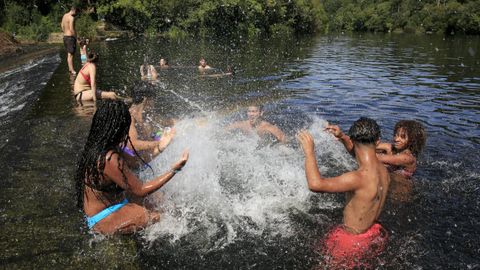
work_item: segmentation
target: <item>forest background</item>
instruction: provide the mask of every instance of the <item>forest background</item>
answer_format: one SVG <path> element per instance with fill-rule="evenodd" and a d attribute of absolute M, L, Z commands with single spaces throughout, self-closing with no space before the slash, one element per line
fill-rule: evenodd
<path fill-rule="evenodd" d="M 480 1 L 476 0 L 341 0 L 166 0 L 91 0 L 75 1 L 19 0 L 15 1 L 3 0 L 0 4 L 0 29 L 18 39 L 46 41 L 50 33 L 61 31 L 59 24 L 64 13 L 73 5 L 79 6 L 81 12 L 76 21 L 78 35 L 95 38 L 97 25 L 106 23 L 118 30 L 127 30 L 137 35 L 179 37 L 190 35 L 242 35 L 247 36 L 281 34 L 300 34 L 365 31 L 380 32 L 405 32 L 455 34 L 480 34 Z"/>

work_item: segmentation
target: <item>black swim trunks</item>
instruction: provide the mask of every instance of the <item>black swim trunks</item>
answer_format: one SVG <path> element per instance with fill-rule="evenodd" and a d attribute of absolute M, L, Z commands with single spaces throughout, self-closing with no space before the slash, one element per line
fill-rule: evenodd
<path fill-rule="evenodd" d="M 64 36 L 63 39 L 64 44 L 66 49 L 68 53 L 73 54 L 75 54 L 76 48 L 76 37 L 72 36 Z"/>

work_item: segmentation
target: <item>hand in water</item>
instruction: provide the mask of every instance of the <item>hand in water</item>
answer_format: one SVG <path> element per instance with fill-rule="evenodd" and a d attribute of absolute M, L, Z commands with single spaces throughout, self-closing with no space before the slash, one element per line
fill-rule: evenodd
<path fill-rule="evenodd" d="M 305 130 L 301 130 L 296 136 L 301 145 L 303 150 L 305 154 L 313 154 L 315 150 L 314 140 L 312 136 L 309 132 Z"/>
<path fill-rule="evenodd" d="M 189 157 L 189 152 L 186 148 L 182 154 L 181 158 L 172 166 L 172 170 L 181 170 L 185 165 Z"/>

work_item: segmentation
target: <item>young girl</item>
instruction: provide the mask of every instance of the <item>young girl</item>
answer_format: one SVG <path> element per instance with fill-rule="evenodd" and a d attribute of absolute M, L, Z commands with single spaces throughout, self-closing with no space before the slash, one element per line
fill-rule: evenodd
<path fill-rule="evenodd" d="M 89 43 L 89 39 L 82 38 L 79 43 L 80 45 L 80 56 L 82 65 L 84 65 L 87 61 L 87 56 L 88 48 L 87 48 Z"/>
<path fill-rule="evenodd" d="M 75 178 L 78 201 L 78 206 L 84 211 L 89 229 L 102 234 L 131 233 L 143 229 L 150 223 L 159 221 L 161 215 L 152 209 L 148 209 L 146 205 L 136 202 L 159 189 L 174 177 L 185 165 L 189 156 L 186 150 L 178 160 L 173 163 L 168 171 L 146 182 L 141 180 L 132 172 L 123 158 L 122 150 L 129 142 L 129 129 L 131 125 L 131 116 L 125 103 L 118 101 L 105 101 L 99 107 L 93 117 L 90 131 L 83 151 L 80 157 Z"/>
<path fill-rule="evenodd" d="M 424 128 L 419 122 L 412 120 L 402 120 L 397 122 L 394 128 L 393 144 L 389 143 L 380 143 L 377 147 L 377 151 L 381 152 L 377 156 L 380 161 L 386 164 L 390 171 L 410 178 L 414 173 L 416 169 L 416 160 L 418 156 L 423 149 L 426 142 L 426 133 Z"/>

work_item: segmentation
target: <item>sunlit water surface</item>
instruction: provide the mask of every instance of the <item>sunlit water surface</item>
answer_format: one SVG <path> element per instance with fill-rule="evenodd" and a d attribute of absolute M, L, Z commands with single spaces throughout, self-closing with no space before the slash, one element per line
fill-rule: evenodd
<path fill-rule="evenodd" d="M 22 97 L 30 93 L 29 87 L 10 87 L 32 71 L 25 66 L 20 74 L 0 74 L 1 118 L 8 132 L 3 134 L 0 221 L 2 254 L 0 260 L 7 267 L 76 267 L 80 266 L 132 268 L 194 268 L 211 269 L 240 268 L 287 268 L 310 269 L 321 264 L 322 254 L 317 251 L 322 238 L 331 227 L 341 222 L 344 196 L 332 194 L 314 194 L 307 189 L 303 166 L 303 156 L 293 136 L 300 128 L 307 128 L 315 137 L 320 170 L 329 177 L 356 168 L 355 162 L 344 150 L 342 145 L 322 130 L 327 122 L 338 124 L 345 130 L 360 116 L 373 117 L 381 125 L 384 139 L 390 140 L 395 122 L 401 119 L 415 119 L 423 123 L 429 135 L 427 146 L 420 158 L 413 186 L 391 194 L 380 220 L 390 233 L 388 249 L 371 264 L 383 269 L 479 268 L 480 238 L 478 234 L 480 177 L 478 168 L 480 92 L 480 39 L 476 37 L 449 37 L 398 35 L 381 35 L 345 36 L 341 35 L 302 39 L 284 38 L 253 41 L 237 40 L 221 41 L 204 39 L 173 42 L 158 40 L 124 40 L 95 44 L 94 48 L 100 53 L 99 84 L 102 89 L 114 89 L 126 95 L 139 76 L 139 66 L 146 57 L 153 62 L 163 56 L 170 60 L 171 69 L 159 71 L 161 83 L 156 86 L 158 93 L 153 114 L 157 117 L 178 119 L 176 138 L 163 154 L 149 164 L 154 168 L 137 172 L 144 181 L 167 170 L 185 148 L 190 149 L 190 158 L 186 167 L 160 191 L 147 198 L 163 214 L 160 222 L 133 236 L 106 238 L 88 233 L 84 226 L 81 212 L 75 207 L 74 173 L 76 160 L 86 137 L 94 108 L 92 104 L 76 105 L 71 96 L 71 86 L 64 59 L 53 74 L 45 67 L 34 73 L 44 80 L 42 89 L 34 90 L 39 99 L 24 104 Z M 281 127 L 291 141 L 285 145 L 273 144 L 258 137 L 226 132 L 224 128 L 230 122 L 245 118 L 245 108 L 251 104 L 265 104 L 265 118 Z M 218 73 L 232 65 L 236 76 L 220 78 L 200 77 L 195 67 L 201 55 Z M 58 61 L 57 55 L 41 61 Z M 5 92 L 20 91 L 16 98 Z M 24 105 L 31 110 L 22 114 Z"/>

